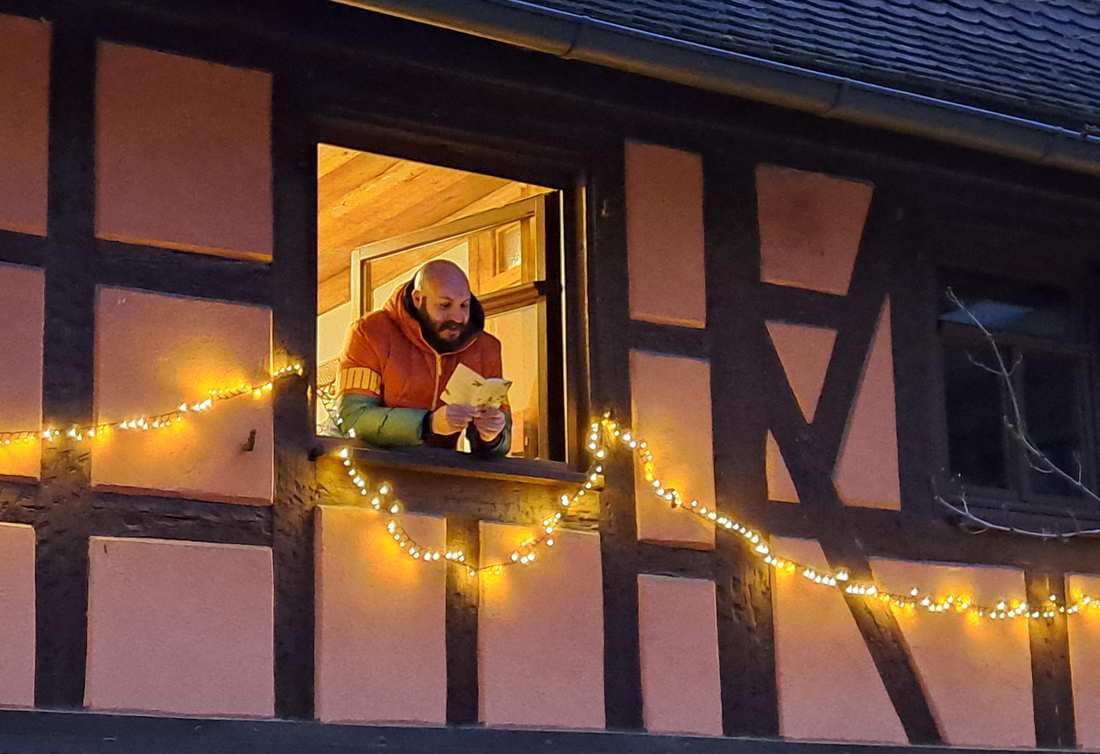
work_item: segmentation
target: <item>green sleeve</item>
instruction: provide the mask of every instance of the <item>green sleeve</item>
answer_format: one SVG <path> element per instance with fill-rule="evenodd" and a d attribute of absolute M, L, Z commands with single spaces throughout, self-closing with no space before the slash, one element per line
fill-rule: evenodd
<path fill-rule="evenodd" d="M 338 400 L 337 411 L 345 431 L 354 429 L 355 437 L 360 438 L 371 444 L 383 447 L 415 446 L 423 444 L 422 429 L 425 416 L 430 412 L 422 409 L 385 407 L 381 405 L 379 399 L 375 397 L 359 395 L 344 395 Z"/>

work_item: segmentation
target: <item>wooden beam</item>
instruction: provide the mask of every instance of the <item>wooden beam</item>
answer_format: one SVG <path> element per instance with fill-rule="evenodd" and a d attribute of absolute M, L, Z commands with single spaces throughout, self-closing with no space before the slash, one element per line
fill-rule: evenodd
<path fill-rule="evenodd" d="M 319 144 L 317 148 L 317 177 L 319 181 L 325 178 L 329 173 L 345 164 L 361 154 L 358 150 L 326 144 Z"/>
<path fill-rule="evenodd" d="M 363 243 L 364 229 L 376 226 L 387 221 L 462 179 L 462 173 L 409 162 L 398 162 L 373 179 L 364 183 L 342 196 L 338 202 L 319 202 L 318 223 L 319 246 L 328 250 L 349 251 Z M 322 269 L 322 279 L 327 277 Z"/>
<path fill-rule="evenodd" d="M 535 185 L 517 182 L 510 182 L 505 185 L 482 197 L 441 220 L 440 223 L 448 222 L 484 211 L 501 207 L 528 198 L 548 193 L 555 190 Z"/>
<path fill-rule="evenodd" d="M 330 208 L 337 207 L 358 189 L 376 179 L 389 170 L 403 161 L 395 158 L 361 152 L 355 154 L 351 159 L 321 176 L 321 163 L 318 159 L 318 208 Z"/>
<path fill-rule="evenodd" d="M 457 181 L 448 185 L 440 185 L 439 189 L 428 192 L 430 185 L 426 179 L 423 187 L 417 186 L 418 192 L 424 190 L 417 202 L 387 221 L 381 221 L 374 226 L 377 240 L 440 224 L 449 216 L 459 213 L 463 216 L 474 213 L 466 209 L 483 197 L 508 184 L 502 179 L 470 173 L 463 176 Z"/>

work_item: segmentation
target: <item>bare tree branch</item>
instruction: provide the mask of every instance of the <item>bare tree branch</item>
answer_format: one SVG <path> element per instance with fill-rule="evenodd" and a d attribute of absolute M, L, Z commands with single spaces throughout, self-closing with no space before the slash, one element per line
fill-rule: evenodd
<path fill-rule="evenodd" d="M 974 366 L 984 371 L 994 375 L 1000 378 L 1001 372 L 997 369 L 987 365 L 979 360 L 968 352 L 967 354 L 968 361 Z"/>
<path fill-rule="evenodd" d="M 1074 530 L 1061 532 L 1046 530 L 1036 530 L 1001 524 L 990 521 L 971 510 L 965 491 L 958 493 L 952 500 L 939 492 L 933 479 L 934 497 L 936 502 L 959 517 L 960 520 L 970 526 L 978 528 L 970 533 L 979 534 L 989 531 L 997 531 L 1047 540 L 1062 540 L 1075 537 L 1100 535 L 1100 528 L 1081 529 L 1074 515 L 1070 512 L 1075 524 Z"/>
<path fill-rule="evenodd" d="M 1043 459 L 1038 459 L 1047 465 L 1041 467 L 1029 456 L 1027 460 L 1029 467 L 1036 472 L 1044 474 L 1052 474 L 1053 472 L 1048 463 Z"/>
<path fill-rule="evenodd" d="M 981 361 L 972 354 L 967 352 L 968 361 L 973 365 L 1000 378 L 1004 373 L 1000 368 L 990 366 Z M 1013 362 L 1012 366 L 1008 369 L 1007 374 L 1011 376 L 1022 363 L 1022 356 L 1017 354 Z"/>

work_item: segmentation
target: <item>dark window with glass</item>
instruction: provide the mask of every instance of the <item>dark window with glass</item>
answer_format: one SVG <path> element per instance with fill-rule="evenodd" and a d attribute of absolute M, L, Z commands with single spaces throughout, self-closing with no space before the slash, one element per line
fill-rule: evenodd
<path fill-rule="evenodd" d="M 952 289 L 969 311 L 969 315 L 944 296 L 939 315 L 939 328 L 943 350 L 944 398 L 950 471 L 968 488 L 995 498 L 1030 503 L 1052 502 L 1081 496 L 1075 485 L 1050 470 L 1045 459 L 1089 485 L 1092 481 L 1089 390 L 1091 354 L 1071 291 L 1059 286 L 951 271 L 942 276 L 943 290 Z M 1008 383 L 999 372 L 997 357 L 975 320 L 993 334 L 1009 376 Z M 1041 456 L 1029 452 L 1014 428 L 1018 425 Z"/>

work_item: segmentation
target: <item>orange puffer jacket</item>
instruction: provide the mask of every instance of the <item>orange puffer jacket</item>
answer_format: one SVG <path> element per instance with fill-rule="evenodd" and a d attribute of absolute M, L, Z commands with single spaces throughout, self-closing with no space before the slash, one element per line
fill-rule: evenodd
<path fill-rule="evenodd" d="M 438 353 L 423 337 L 420 324 L 411 311 L 411 282 L 395 291 L 382 310 L 373 312 L 357 321 L 349 331 L 341 357 L 338 390 L 342 415 L 356 412 L 343 410 L 364 403 L 354 397 L 374 398 L 365 404 L 379 409 L 408 409 L 416 411 L 374 411 L 372 416 L 348 416 L 344 425 L 356 427 L 356 435 L 378 445 L 412 445 L 420 442 L 441 447 L 456 447 L 459 435 L 441 436 L 422 433 L 422 423 L 426 414 L 441 405 L 440 396 L 457 366 L 461 363 L 485 377 L 502 377 L 501 344 L 493 335 L 484 332 L 484 312 L 476 297 L 471 297 L 470 320 L 472 333 L 453 351 Z M 506 444 L 508 432 L 502 432 L 493 446 Z M 473 445 L 478 446 L 477 433 L 472 431 Z"/>

